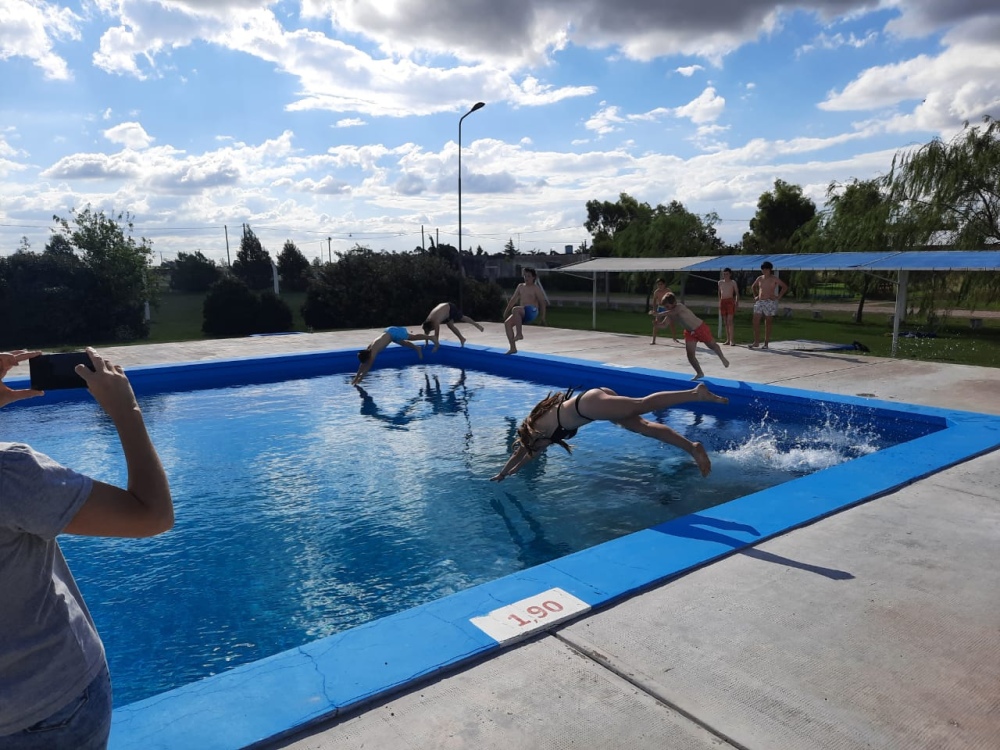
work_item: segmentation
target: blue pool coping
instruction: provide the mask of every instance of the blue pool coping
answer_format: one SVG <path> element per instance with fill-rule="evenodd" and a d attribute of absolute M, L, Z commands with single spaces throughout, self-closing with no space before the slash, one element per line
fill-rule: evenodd
<path fill-rule="evenodd" d="M 917 437 L 863 457 L 492 581 L 114 710 L 111 750 L 204 748 L 210 750 L 245 748 L 324 722 L 395 693 L 412 684 L 491 656 L 506 648 L 471 622 L 495 610 L 558 587 L 593 608 L 603 607 L 767 539 L 896 490 L 939 471 L 1000 447 L 1000 418 L 982 414 L 711 378 L 707 380 L 713 391 L 729 397 L 733 407 L 765 402 L 770 414 L 815 412 L 823 409 L 867 411 L 889 432 L 913 432 Z M 607 385 L 627 395 L 691 388 L 692 383 L 680 374 L 529 353 L 505 357 L 498 348 L 470 345 L 463 348 L 443 344 L 438 352 L 425 354 L 425 363 L 468 368 L 535 381 L 553 387 Z M 337 350 L 134 367 L 127 371 L 137 395 L 344 374 L 346 383 L 356 366 L 355 349 Z M 379 355 L 378 368 L 414 364 L 413 352 L 393 347 Z M 80 390 L 48 393 L 46 401 L 82 398 Z M 712 412 L 720 407 L 699 403 L 699 411 Z M 26 382 L 11 379 L 11 388 L 28 387 Z"/>

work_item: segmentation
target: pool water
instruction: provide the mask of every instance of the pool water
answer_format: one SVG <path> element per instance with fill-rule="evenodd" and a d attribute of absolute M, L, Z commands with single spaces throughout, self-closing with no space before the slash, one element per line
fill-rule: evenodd
<path fill-rule="evenodd" d="M 488 481 L 506 461 L 517 424 L 548 390 L 546 385 L 437 365 L 372 371 L 362 388 L 349 387 L 345 374 L 276 383 L 157 394 L 141 398 L 146 421 L 170 477 L 178 517 L 174 531 L 145 541 L 62 537 L 60 541 L 105 642 L 119 706 L 597 544 L 891 446 L 863 417 L 833 411 L 802 425 L 771 417 L 761 404 L 741 410 L 695 404 L 653 416 L 708 447 L 715 470 L 703 479 L 686 453 L 603 422 L 586 426 L 573 441 L 573 457 L 555 447 L 503 484 Z M 10 409 L 0 427 L 0 440 L 22 441 L 83 472 L 112 483 L 124 482 L 124 465 L 112 425 L 91 400 Z"/>

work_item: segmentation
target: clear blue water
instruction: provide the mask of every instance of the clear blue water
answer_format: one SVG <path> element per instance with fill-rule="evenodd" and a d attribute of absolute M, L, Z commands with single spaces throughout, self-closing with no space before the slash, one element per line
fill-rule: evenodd
<path fill-rule="evenodd" d="M 437 365 L 372 371 L 361 390 L 349 387 L 345 374 L 280 383 L 161 394 L 141 399 L 147 423 L 169 474 L 176 505 L 176 529 L 146 541 L 61 537 L 60 541 L 105 642 L 119 706 L 507 574 L 819 470 L 889 445 L 870 425 L 830 413 L 812 424 L 779 423 L 764 412 L 709 415 L 680 408 L 654 417 L 708 446 L 715 467 L 705 480 L 685 453 L 605 423 L 588 424 L 573 441 L 574 456 L 555 448 L 503 484 L 488 482 L 506 459 L 516 425 L 548 388 L 537 384 Z M 124 464 L 113 428 L 91 400 L 4 410 L 0 440 L 27 442 L 63 463 L 110 483 L 124 482 Z"/>

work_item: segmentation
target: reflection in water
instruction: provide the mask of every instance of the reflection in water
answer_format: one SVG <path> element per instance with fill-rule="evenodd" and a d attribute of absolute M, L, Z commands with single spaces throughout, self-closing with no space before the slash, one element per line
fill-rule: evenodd
<path fill-rule="evenodd" d="M 390 429 L 404 429 L 415 418 L 411 412 L 414 405 L 418 402 L 419 398 L 410 399 L 406 404 L 394 414 L 387 414 L 382 412 L 367 391 L 359 385 L 354 385 L 362 400 L 360 414 L 382 422 Z"/>
<path fill-rule="evenodd" d="M 504 496 L 526 525 L 531 533 L 530 539 L 519 530 L 515 520 L 500 501 L 495 498 L 490 499 L 490 505 L 500 517 L 517 549 L 517 558 L 525 568 L 535 566 L 566 555 L 574 551 L 570 545 L 563 543 L 552 543 L 547 539 L 543 525 L 528 512 L 520 501 L 511 492 L 503 492 Z"/>
<path fill-rule="evenodd" d="M 476 390 L 468 388 L 466 384 L 466 373 L 464 369 L 460 371 L 458 380 L 445 391 L 442 387 L 438 375 L 430 376 L 424 372 L 424 385 L 419 388 L 417 395 L 410 398 L 394 412 L 383 411 L 376 403 L 374 398 L 360 385 L 354 386 L 362 399 L 360 414 L 383 423 L 388 429 L 405 430 L 412 422 L 439 415 L 464 415 L 468 426 L 466 442 L 470 441 L 472 436 L 469 414 L 469 403 Z M 423 404 L 429 405 L 429 410 L 419 408 Z"/>

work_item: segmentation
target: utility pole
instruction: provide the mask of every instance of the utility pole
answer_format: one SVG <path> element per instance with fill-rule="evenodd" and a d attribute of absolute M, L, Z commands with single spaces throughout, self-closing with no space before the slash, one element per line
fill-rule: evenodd
<path fill-rule="evenodd" d="M 332 241 L 332 237 L 328 236 L 328 262 L 332 263 L 332 247 L 331 245 Z"/>
<path fill-rule="evenodd" d="M 231 267 L 229 246 L 228 233 L 228 229 L 227 225 L 224 225 L 227 256 L 227 267 Z"/>

